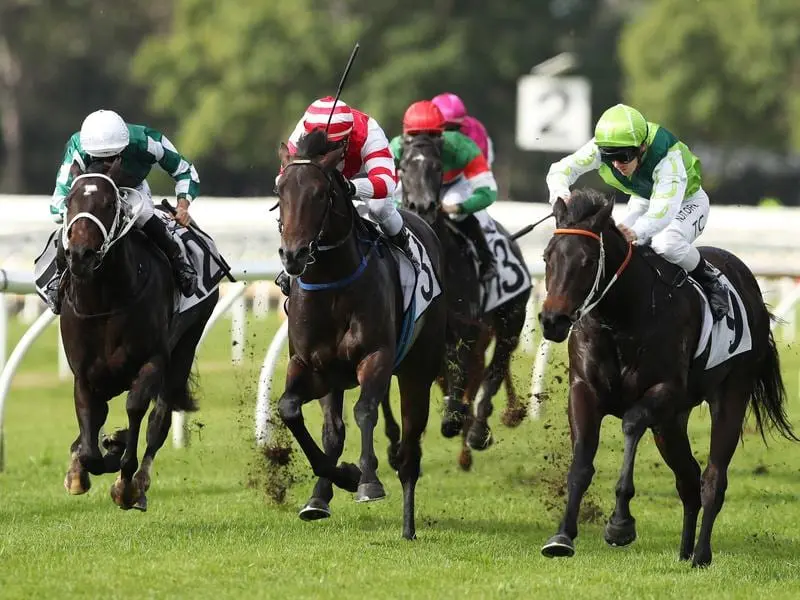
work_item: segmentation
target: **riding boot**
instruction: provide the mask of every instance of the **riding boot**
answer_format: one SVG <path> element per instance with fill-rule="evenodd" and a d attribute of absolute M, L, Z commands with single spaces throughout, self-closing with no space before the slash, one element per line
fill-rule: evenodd
<path fill-rule="evenodd" d="M 709 263 L 706 259 L 701 257 L 700 263 L 689 275 L 700 284 L 706 294 L 714 322 L 720 321 L 728 312 L 729 308 L 728 297 L 728 291 L 725 285 L 719 279 L 721 273 L 718 269 Z"/>
<path fill-rule="evenodd" d="M 278 275 L 274 281 L 284 295 L 288 297 L 290 293 L 291 280 L 289 275 L 283 269 Z"/>
<path fill-rule="evenodd" d="M 477 218 L 474 214 L 470 214 L 465 218 L 456 222 L 460 230 L 472 240 L 475 246 L 480 264 L 479 269 L 479 277 L 481 281 L 489 281 L 497 276 L 497 269 L 494 255 L 489 246 L 480 224 Z"/>
<path fill-rule="evenodd" d="M 404 253 L 411 263 L 416 273 L 419 274 L 421 270 L 420 264 L 412 252 L 410 245 L 410 237 L 407 228 L 404 226 L 396 235 L 388 237 L 389 241 Z"/>
<path fill-rule="evenodd" d="M 184 296 L 189 297 L 197 291 L 197 273 L 191 264 L 185 260 L 179 246 L 173 239 L 164 222 L 154 214 L 141 228 L 148 238 L 158 246 L 167 257 L 170 262 L 178 287 Z"/>
<path fill-rule="evenodd" d="M 66 256 L 62 241 L 61 235 L 57 235 L 55 243 L 57 251 L 55 263 L 56 271 L 44 290 L 50 307 L 52 312 L 57 315 L 61 313 L 62 295 L 62 285 L 67 266 Z"/>

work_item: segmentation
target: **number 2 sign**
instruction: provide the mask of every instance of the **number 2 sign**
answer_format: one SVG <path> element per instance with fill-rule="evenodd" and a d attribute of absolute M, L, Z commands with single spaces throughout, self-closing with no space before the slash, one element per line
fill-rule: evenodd
<path fill-rule="evenodd" d="M 574 151 L 591 139 L 591 121 L 590 84 L 586 78 L 578 77 L 556 77 L 536 75 L 527 75 L 518 79 L 516 141 L 519 148 L 526 150 L 551 151 Z"/>

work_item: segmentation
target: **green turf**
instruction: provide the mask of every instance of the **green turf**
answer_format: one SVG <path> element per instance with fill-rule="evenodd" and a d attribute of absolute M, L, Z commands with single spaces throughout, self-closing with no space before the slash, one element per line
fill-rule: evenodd
<path fill-rule="evenodd" d="M 563 505 L 561 491 L 569 456 L 563 388 L 556 383 L 544 419 L 510 430 L 493 419 L 496 445 L 476 457 L 473 471 L 463 474 L 456 465 L 458 442 L 442 439 L 437 428 L 441 396 L 435 391 L 417 498 L 417 541 L 402 540 L 400 484 L 385 462 L 385 439 L 377 434 L 381 475 L 389 493 L 387 501 L 355 505 L 350 494 L 337 491 L 328 522 L 302 523 L 295 514 L 313 486 L 304 457 L 295 455 L 295 482 L 281 506 L 268 499 L 264 467 L 251 442 L 257 369 L 276 322 L 250 321 L 245 365 L 230 367 L 227 323 L 221 324 L 202 347 L 199 362 L 202 410 L 192 417 L 191 447 L 179 451 L 168 445 L 157 458 L 147 513 L 119 511 L 108 496 L 113 476 L 95 477 L 89 494 L 70 498 L 62 487 L 69 445 L 77 433 L 69 383 L 58 383 L 55 372 L 55 328 L 46 331 L 15 380 L 6 413 L 6 471 L 0 475 L 0 599 L 15 598 L 471 598 L 799 598 L 800 447 L 778 439 L 767 448 L 751 433 L 734 457 L 725 507 L 717 522 L 713 538 L 714 564 L 702 572 L 676 560 L 682 514 L 671 473 L 662 463 L 649 435 L 640 447 L 633 510 L 640 538 L 628 549 L 611 549 L 602 541 L 602 525 L 613 507 L 615 484 L 621 458 L 619 420 L 606 419 L 594 482 L 584 502 L 584 517 L 574 559 L 549 560 L 539 555 L 540 546 L 555 530 Z M 798 424 L 798 355 L 794 349 L 782 352 L 793 423 Z M 703 466 L 708 452 L 708 411 L 696 409 L 691 425 L 692 445 Z M 347 404 L 349 435 L 345 458 L 356 459 L 359 444 L 350 399 Z M 519 386 L 527 389 L 532 363 L 523 357 L 514 362 Z M 124 424 L 123 402 L 117 399 L 109 419 L 109 429 Z M 312 404 L 305 412 L 316 434 L 319 426 L 319 410 Z"/>

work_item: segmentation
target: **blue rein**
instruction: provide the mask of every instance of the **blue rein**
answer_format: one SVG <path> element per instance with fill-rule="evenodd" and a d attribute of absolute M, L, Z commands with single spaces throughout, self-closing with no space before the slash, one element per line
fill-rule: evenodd
<path fill-rule="evenodd" d="M 334 290 L 341 289 L 346 287 L 358 279 L 365 272 L 370 257 L 381 239 L 379 238 L 373 241 L 365 240 L 358 238 L 358 241 L 371 245 L 365 255 L 364 253 L 359 264 L 353 273 L 342 279 L 327 283 L 308 283 L 303 281 L 302 277 L 298 277 L 297 281 L 300 288 L 306 291 L 311 291 Z M 333 247 L 329 248 L 321 248 L 317 251 L 323 251 L 333 249 Z"/>

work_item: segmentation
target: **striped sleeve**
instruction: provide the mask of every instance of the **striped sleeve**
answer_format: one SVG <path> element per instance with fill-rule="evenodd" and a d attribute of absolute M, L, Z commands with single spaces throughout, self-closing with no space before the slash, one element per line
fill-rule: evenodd
<path fill-rule="evenodd" d="M 378 199 L 390 197 L 393 193 L 397 184 L 397 179 L 394 158 L 390 149 L 388 139 L 379 124 L 374 119 L 369 118 L 367 139 L 361 150 L 361 155 L 363 167 L 366 177 L 356 178 L 352 180 L 356 188 L 356 195 L 362 199 Z"/>
<path fill-rule="evenodd" d="M 546 177 L 546 182 L 549 192 L 549 201 L 552 205 L 559 197 L 568 196 L 570 188 L 580 176 L 593 170 L 597 170 L 601 165 L 601 161 L 599 151 L 593 139 L 573 153 L 552 164 Z"/>
<path fill-rule="evenodd" d="M 496 181 L 485 157 L 478 146 L 470 139 L 462 135 L 456 137 L 457 142 L 456 146 L 457 166 L 463 166 L 462 171 L 464 177 L 470 186 L 472 193 L 460 206 L 461 212 L 471 214 L 483 210 L 495 202 L 497 195 L 497 186 Z"/>
<path fill-rule="evenodd" d="M 194 166 L 189 160 L 182 156 L 168 138 L 159 132 L 148 128 L 145 132 L 148 152 L 164 171 L 168 173 L 176 182 L 175 190 L 177 199 L 187 199 L 190 203 L 199 195 L 199 176 Z"/>
<path fill-rule="evenodd" d="M 86 167 L 79 140 L 79 134 L 75 133 L 68 141 L 65 147 L 62 163 L 58 171 L 56 182 L 50 205 L 50 211 L 51 217 L 57 220 L 61 219 L 64 208 L 64 202 L 71 186 L 72 180 L 71 168 L 73 163 L 77 163 L 81 171 L 85 171 Z"/>

